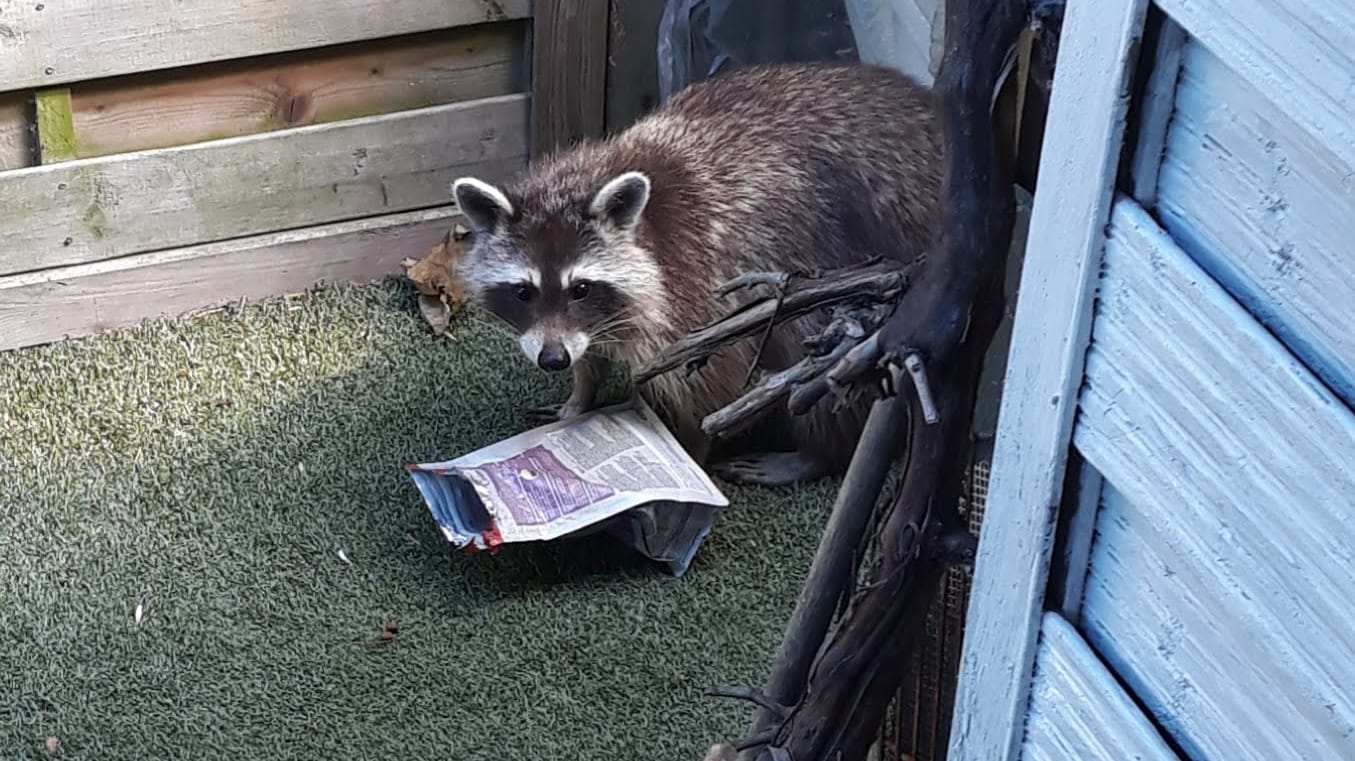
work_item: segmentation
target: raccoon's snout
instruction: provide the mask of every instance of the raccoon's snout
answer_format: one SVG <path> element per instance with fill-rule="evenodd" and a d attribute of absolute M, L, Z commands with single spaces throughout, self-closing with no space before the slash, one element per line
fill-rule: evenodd
<path fill-rule="evenodd" d="M 589 341 L 587 335 L 579 331 L 562 331 L 538 327 L 524 333 L 520 338 L 520 345 L 524 355 L 545 371 L 556 372 L 568 369 L 576 362 L 582 359 L 589 347 Z"/>
<path fill-rule="evenodd" d="M 537 363 L 543 370 L 555 372 L 570 368 L 571 358 L 563 343 L 546 343 L 541 349 L 537 357 Z"/>

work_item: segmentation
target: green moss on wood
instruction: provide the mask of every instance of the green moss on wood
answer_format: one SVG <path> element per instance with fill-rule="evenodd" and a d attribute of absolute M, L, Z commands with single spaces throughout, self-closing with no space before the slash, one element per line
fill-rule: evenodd
<path fill-rule="evenodd" d="M 40 91 L 35 94 L 39 150 L 41 163 L 46 164 L 72 160 L 78 158 L 71 95 L 68 87 Z"/>

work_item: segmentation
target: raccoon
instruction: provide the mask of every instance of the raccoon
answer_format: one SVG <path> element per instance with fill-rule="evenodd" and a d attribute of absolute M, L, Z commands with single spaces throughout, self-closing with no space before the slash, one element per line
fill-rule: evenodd
<path fill-rule="evenodd" d="M 471 176 L 456 179 L 450 190 L 472 233 L 458 272 L 473 300 L 512 329 L 526 357 L 547 372 L 572 371 L 573 391 L 558 412 L 565 419 L 594 405 L 599 381 L 611 361 L 637 367 L 692 330 L 715 320 L 738 302 L 716 300 L 713 291 L 722 283 L 748 271 L 809 272 L 882 258 L 907 262 L 922 254 L 930 242 L 941 178 L 941 142 L 931 91 L 894 69 L 860 63 L 749 65 L 691 85 L 617 135 L 583 142 L 539 159 L 502 188 Z M 688 453 L 714 475 L 731 482 L 780 485 L 842 474 L 848 464 L 869 408 L 863 401 L 835 415 L 827 402 L 802 416 L 780 415 L 768 430 L 783 446 L 719 454 L 700 427 L 701 419 L 742 395 L 754 359 L 763 373 L 786 369 L 805 355 L 803 340 L 824 326 L 826 315 L 811 315 L 777 327 L 759 353 L 760 336 L 726 348 L 694 373 L 670 372 L 641 385 L 639 391 L 666 421 Z"/>

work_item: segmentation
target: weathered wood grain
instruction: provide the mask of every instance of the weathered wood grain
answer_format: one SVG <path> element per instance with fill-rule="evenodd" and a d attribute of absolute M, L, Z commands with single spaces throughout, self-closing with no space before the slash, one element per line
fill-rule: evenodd
<path fill-rule="evenodd" d="M 0 230 L 5 230 L 6 246 L 0 253 L 0 273 L 15 273 L 394 212 L 447 204 L 449 183 L 463 171 L 498 179 L 522 166 L 526 156 L 526 95 L 511 95 L 465 103 L 174 148 L 77 161 L 0 174 Z"/>
<path fill-rule="evenodd" d="M 1213 761 L 1253 758 L 1349 759 L 1355 757 L 1355 704 L 1349 699 L 1355 680 L 1355 630 L 1350 625 L 1351 600 L 1355 599 L 1355 543 L 1349 541 L 1355 477 L 1355 415 L 1197 265 L 1133 201 L 1122 201 L 1115 213 L 1074 443 L 1106 477 L 1108 496 L 1103 504 L 1081 617 L 1089 638 L 1191 758 Z"/>
<path fill-rule="evenodd" d="M 536 0 L 533 19 L 532 62 L 532 123 L 530 148 L 532 156 L 541 156 L 585 138 L 602 135 L 605 128 L 605 103 L 607 70 L 608 0 Z"/>
<path fill-rule="evenodd" d="M 1038 189 L 1035 195 L 1000 410 L 990 487 L 967 617 L 965 641 L 948 755 L 952 761 L 1009 761 L 1017 757 L 1045 588 L 1091 314 L 1093 289 L 1123 136 L 1128 78 L 1147 7 L 1147 0 L 1120 0 L 1099 3 L 1071 2 L 1063 23 L 1058 72 L 1053 86 Z"/>
<path fill-rule="evenodd" d="M 1204 526 L 1172 505 L 1133 503 L 1111 488 L 1102 511 L 1103 526 L 1087 597 L 1086 628 L 1090 639 L 1134 690 L 1170 736 L 1192 758 L 1207 761 L 1253 757 L 1341 761 L 1355 754 L 1348 686 L 1353 675 L 1349 660 L 1329 660 L 1350 655 L 1348 635 L 1332 626 L 1341 622 L 1311 618 L 1302 596 L 1277 607 L 1268 600 L 1266 581 L 1278 575 L 1273 567 L 1257 574 L 1234 564 L 1251 562 L 1258 547 L 1232 553 L 1210 534 L 1198 538 L 1200 530 L 1227 531 L 1222 521 Z"/>
<path fill-rule="evenodd" d="M 168 251 L 0 278 L 0 351 L 93 334 L 101 331 L 131 326 L 147 318 L 178 315 L 207 307 L 298 292 L 319 283 L 363 282 L 401 273 L 401 259 L 423 255 L 460 218 L 450 206 Z"/>
<path fill-rule="evenodd" d="M 27 102 L 29 95 L 25 93 L 0 93 L 0 172 L 25 167 L 32 164 L 34 132 L 29 113 L 30 108 Z"/>
<path fill-rule="evenodd" d="M 526 24 L 515 22 L 459 28 L 420 35 L 300 52 L 77 85 L 71 90 L 76 157 L 84 158 L 179 145 L 508 94 L 526 89 Z"/>
<path fill-rule="evenodd" d="M 1355 166 L 1355 99 L 1352 95 L 1352 74 L 1355 70 L 1355 5 L 1347 0 L 1160 0 L 1157 4 L 1198 41 L 1251 84 L 1269 101 L 1294 118 L 1295 123 L 1334 153 L 1347 166 Z"/>
<path fill-rule="evenodd" d="M 1052 612 L 1043 616 L 1022 754 L 1022 761 L 1177 761 L 1177 757 L 1069 622 Z"/>
<path fill-rule="evenodd" d="M 1177 110 L 1161 174 L 1158 206 L 1164 225 L 1199 262 L 1349 404 L 1355 407 L 1355 311 L 1355 272 L 1350 253 L 1355 236 L 1355 167 L 1324 142 L 1298 128 L 1295 113 L 1269 101 L 1205 49 L 1193 43 L 1187 48 Z"/>
<path fill-rule="evenodd" d="M 321 3 L 304 0 L 200 0 L 191 4 L 175 0 L 77 0 L 37 3 L 26 0 L 0 0 L 0 82 L 13 89 L 46 87 L 80 81 L 405 34 L 498 20 L 524 18 L 531 13 L 532 0 L 330 0 Z"/>

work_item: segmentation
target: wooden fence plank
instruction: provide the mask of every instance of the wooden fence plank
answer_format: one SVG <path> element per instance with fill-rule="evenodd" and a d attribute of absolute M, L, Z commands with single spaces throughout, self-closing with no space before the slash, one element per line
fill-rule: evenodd
<path fill-rule="evenodd" d="M 0 93 L 0 172 L 30 166 L 33 162 L 33 126 L 29 117 L 30 107 L 28 103 L 29 96 L 25 93 Z"/>
<path fill-rule="evenodd" d="M 1297 115 L 1267 101 L 1255 89 L 1200 45 L 1187 46 L 1177 109 L 1161 174 L 1158 211 L 1166 228 L 1200 264 L 1317 373 L 1349 405 L 1355 406 L 1355 331 L 1351 331 L 1351 306 L 1355 301 L 1355 267 L 1351 267 L 1350 246 L 1355 237 L 1355 165 L 1343 162 L 1334 150 L 1296 125 Z"/>
<path fill-rule="evenodd" d="M 605 126 L 606 65 L 608 30 L 608 0 L 536 0 L 533 21 L 532 62 L 532 120 L 531 155 L 538 156 L 571 144 L 583 138 L 601 135 Z"/>
<path fill-rule="evenodd" d="M 1345 759 L 1355 757 L 1355 706 L 1348 698 L 1355 679 L 1355 631 L 1350 626 L 1350 601 L 1355 598 L 1355 546 L 1348 540 L 1354 488 L 1355 415 L 1159 229 L 1147 213 L 1127 199 L 1116 208 L 1074 443 L 1105 476 L 1110 496 L 1103 505 L 1081 618 L 1089 638 L 1192 758 L 1208 761 L 1260 758 Z"/>
<path fill-rule="evenodd" d="M 1355 5 L 1347 0 L 1157 0 L 1158 5 L 1230 68 L 1238 72 L 1281 111 L 1291 115 L 1297 124 L 1320 140 L 1349 167 L 1355 167 L 1355 97 L 1351 97 L 1352 74 L 1355 70 Z"/>
<path fill-rule="evenodd" d="M 0 228 L 7 236 L 0 257 L 0 273 L 16 273 L 350 219 L 446 204 L 451 180 L 463 171 L 501 179 L 525 162 L 527 97 L 521 94 L 182 147 L 85 160 L 0 174 Z"/>
<path fill-rule="evenodd" d="M 79 81 L 357 41 L 529 16 L 533 0 L 326 0 L 200 0 L 191 4 L 176 0 L 71 0 L 45 3 L 14 0 L 0 0 L 0 80 L 9 89 L 47 87 Z"/>
<path fill-rule="evenodd" d="M 410 37 L 252 59 L 74 86 L 72 96 L 76 154 L 82 158 L 167 147 L 508 94 L 526 89 L 526 24 L 509 23 L 460 28 Z"/>
<path fill-rule="evenodd" d="M 1146 0 L 1070 0 L 1066 12 L 1041 161 L 1039 190 L 1035 194 L 1001 404 L 990 483 L 965 631 L 964 652 L 948 753 L 950 761 L 1010 761 L 1017 757 L 1049 563 L 1090 319 L 1093 290 L 1123 135 L 1129 75 L 1148 4 Z"/>
<path fill-rule="evenodd" d="M 1125 758 L 1140 761 L 1177 761 L 1177 757 L 1069 622 L 1051 611 L 1043 617 L 1022 756 L 1023 761 L 1120 761 Z"/>
<path fill-rule="evenodd" d="M 401 272 L 400 260 L 424 255 L 460 217 L 451 206 L 186 248 L 0 278 L 0 351 L 88 335 L 107 330 L 131 326 L 147 318 L 175 315 L 245 299 L 257 299 L 297 292 L 321 282 L 362 282 Z"/>

